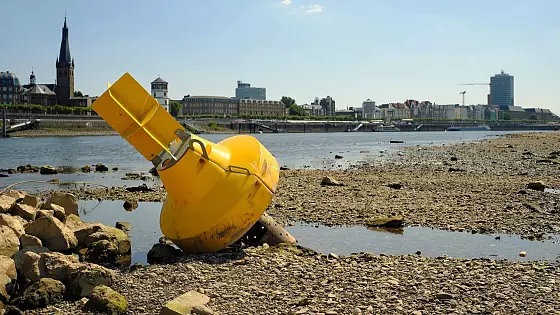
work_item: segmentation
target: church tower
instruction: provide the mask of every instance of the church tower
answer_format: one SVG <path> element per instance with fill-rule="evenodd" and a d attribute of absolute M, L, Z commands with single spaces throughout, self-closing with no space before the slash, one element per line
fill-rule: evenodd
<path fill-rule="evenodd" d="M 67 23 L 65 16 L 64 25 L 62 31 L 62 38 L 59 57 L 58 56 L 56 64 L 57 72 L 57 78 L 55 92 L 58 98 L 58 104 L 68 106 L 70 103 L 69 99 L 74 97 L 74 61 L 71 57 L 69 44 Z"/>

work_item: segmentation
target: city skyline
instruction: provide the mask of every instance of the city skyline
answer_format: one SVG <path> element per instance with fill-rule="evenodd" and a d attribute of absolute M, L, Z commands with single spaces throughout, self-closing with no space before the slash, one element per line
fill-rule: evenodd
<path fill-rule="evenodd" d="M 114 82 L 125 72 L 130 72 L 149 91 L 151 82 L 158 74 L 169 83 L 169 94 L 172 99 L 181 99 L 185 95 L 215 95 L 234 96 L 236 81 L 241 80 L 267 89 L 267 99 L 278 100 L 284 95 L 292 97 L 300 104 L 311 103 L 315 96 L 331 95 L 337 102 L 337 107 L 358 106 L 368 98 L 380 104 L 409 99 L 428 100 L 441 104 L 461 103 L 459 92 L 467 89 L 465 104 L 486 104 L 489 86 L 458 86 L 463 83 L 486 82 L 502 69 L 515 76 L 515 105 L 546 108 L 560 113 L 560 104 L 553 93 L 560 80 L 551 69 L 560 68 L 560 63 L 554 56 L 560 54 L 560 45 L 551 39 L 560 35 L 560 23 L 556 21 L 553 12 L 558 12 L 560 4 L 553 1 L 540 1 L 538 7 L 519 1 L 472 1 L 466 4 L 454 4 L 432 0 L 432 6 L 402 0 L 394 3 L 357 1 L 347 6 L 333 0 L 301 1 L 249 0 L 241 2 L 214 1 L 222 5 L 217 7 L 205 2 L 193 1 L 171 1 L 159 7 L 158 18 L 150 23 L 154 2 L 134 1 L 135 13 L 129 13 L 130 0 L 111 4 L 112 10 L 103 9 L 109 2 L 100 1 L 97 6 L 66 1 L 49 4 L 37 1 L 30 1 L 37 10 L 30 11 L 16 1 L 5 4 L 8 24 L 18 26 L 19 30 L 4 33 L 8 44 L 1 50 L 2 70 L 14 73 L 26 84 L 32 67 L 40 84 L 54 81 L 53 58 L 59 50 L 61 21 L 67 11 L 72 56 L 80 66 L 76 71 L 76 89 L 93 96 L 102 94 L 108 82 Z M 496 18 L 496 13 L 507 13 L 508 21 Z M 472 17 L 478 17 L 477 23 L 469 23 Z M 494 39 L 497 35 L 501 40 L 498 46 Z"/>

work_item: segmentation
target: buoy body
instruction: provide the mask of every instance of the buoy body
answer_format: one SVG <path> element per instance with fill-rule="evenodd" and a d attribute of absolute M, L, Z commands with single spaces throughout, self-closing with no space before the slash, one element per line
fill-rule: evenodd
<path fill-rule="evenodd" d="M 164 235 L 184 251 L 193 253 L 214 252 L 229 246 L 238 240 L 257 222 L 268 206 L 276 190 L 279 177 L 279 167 L 275 158 L 256 138 L 246 135 L 233 136 L 218 143 L 213 143 L 195 135 L 188 134 L 180 124 L 127 73 L 113 85 L 93 104 L 92 108 L 147 159 L 154 164 L 167 192 L 167 196 L 160 215 L 160 227 Z"/>

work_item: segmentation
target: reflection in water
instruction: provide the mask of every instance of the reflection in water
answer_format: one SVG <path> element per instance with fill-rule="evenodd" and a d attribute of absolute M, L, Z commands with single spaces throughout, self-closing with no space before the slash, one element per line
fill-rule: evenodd
<path fill-rule="evenodd" d="M 498 234 L 491 235 L 475 234 L 464 232 L 453 232 L 421 227 L 408 227 L 403 229 L 371 228 L 366 228 L 362 226 L 344 227 L 326 227 L 321 225 L 300 223 L 286 228 L 297 240 L 300 245 L 325 253 L 336 253 L 340 255 L 347 255 L 360 252 L 368 252 L 400 255 L 413 254 L 419 251 L 422 255 L 432 257 L 445 256 L 457 258 L 486 258 L 528 261 L 529 260 L 545 260 L 552 261 L 560 259 L 560 236 L 553 236 L 552 240 L 542 241 L 532 241 L 523 239 L 517 236 Z M 154 202 L 140 202 L 134 211 L 124 211 L 123 206 L 123 201 L 80 201 L 81 212 L 83 221 L 98 222 L 114 227 L 117 221 L 123 221 L 131 223 L 133 227 L 129 233 L 131 238 L 132 246 L 132 263 L 147 263 L 147 253 L 152 246 L 157 243 L 162 235 L 159 225 L 159 219 L 162 203 Z M 527 257 L 518 257 L 521 251 L 527 251 Z"/>
<path fill-rule="evenodd" d="M 528 260 L 543 260 L 554 261 L 560 259 L 560 235 L 552 236 L 552 240 L 542 241 L 530 241 L 517 236 L 499 234 L 489 235 L 447 231 L 422 227 L 409 227 L 402 229 L 392 229 L 366 228 L 361 226 L 345 227 L 328 227 L 299 223 L 286 229 L 298 240 L 299 245 L 310 248 L 323 253 L 336 253 L 340 255 L 348 255 L 353 253 L 368 252 L 400 255 L 413 254 L 420 251 L 424 256 L 434 257 L 443 256 L 458 258 L 489 258 L 527 261 Z M 527 258 L 518 257 L 521 251 L 527 251 Z"/>
<path fill-rule="evenodd" d="M 382 232 L 389 233 L 403 235 L 404 233 L 404 229 L 402 228 L 394 228 L 376 227 L 366 227 L 367 229 L 372 231 L 379 232 L 384 233 Z"/>

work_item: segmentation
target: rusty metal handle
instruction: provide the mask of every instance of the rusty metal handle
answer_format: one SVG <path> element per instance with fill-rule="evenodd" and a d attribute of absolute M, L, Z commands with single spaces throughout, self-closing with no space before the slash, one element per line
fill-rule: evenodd
<path fill-rule="evenodd" d="M 202 150 L 203 151 L 202 156 L 208 160 L 209 160 L 209 156 L 208 156 L 206 148 L 203 142 L 197 139 L 190 139 L 189 143 L 189 147 L 194 150 L 194 148 L 193 143 L 197 143 L 201 146 Z"/>
<path fill-rule="evenodd" d="M 251 173 L 249 169 L 244 167 L 236 166 L 229 165 L 228 167 L 228 171 L 236 173 L 242 173 L 238 171 L 234 171 L 234 169 L 244 170 L 247 175 L 251 175 Z"/>

